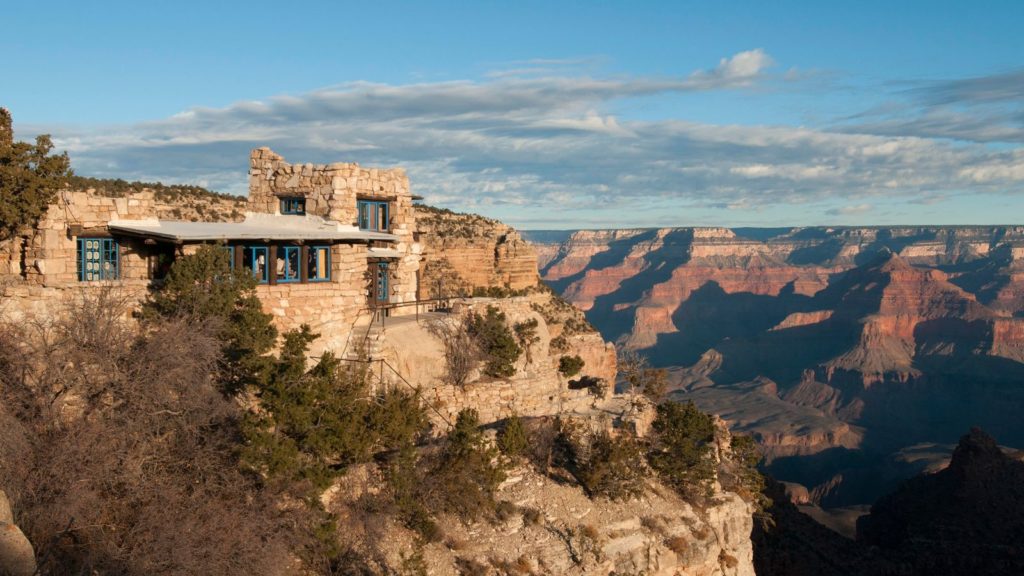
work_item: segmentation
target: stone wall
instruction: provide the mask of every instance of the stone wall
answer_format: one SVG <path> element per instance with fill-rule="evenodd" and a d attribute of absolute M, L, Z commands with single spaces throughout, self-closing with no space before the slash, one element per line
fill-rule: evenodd
<path fill-rule="evenodd" d="M 133 238 L 118 236 L 120 273 L 118 281 L 81 283 L 77 275 L 77 239 L 85 237 L 110 237 L 107 225 L 112 220 L 186 219 L 208 221 L 238 220 L 245 206 L 240 199 L 176 197 L 172 203 L 160 198 L 150 189 L 131 190 L 113 196 L 102 190 L 63 190 L 36 226 L 0 244 L 0 294 L 4 295 L 3 310 L 9 317 L 49 316 L 84 293 L 113 286 L 134 302 L 142 303 L 151 285 L 151 269 L 161 248 Z M 407 178 L 401 169 L 363 169 L 352 163 L 321 166 L 287 164 L 269 149 L 255 149 L 251 161 L 249 211 L 278 213 L 278 195 L 305 195 L 309 212 L 356 228 L 356 198 L 386 198 L 390 205 L 390 232 L 398 237 L 398 243 L 382 245 L 401 254 L 391 268 L 390 302 L 408 302 L 416 300 L 420 246 L 413 238 L 415 222 Z M 325 283 L 261 285 L 255 289 L 266 311 L 274 315 L 277 327 L 283 332 L 307 324 L 322 336 L 311 347 L 315 355 L 329 349 L 343 354 L 354 325 L 368 323 L 367 244 L 333 244 L 331 250 L 332 281 Z M 197 245 L 184 245 L 173 248 L 179 255 L 193 251 Z M 414 307 L 393 310 L 394 315 L 415 313 Z"/>
<path fill-rule="evenodd" d="M 421 248 L 414 239 L 415 221 L 408 177 L 403 169 L 364 168 L 355 163 L 309 164 L 291 164 L 267 147 L 252 150 L 250 160 L 248 209 L 252 212 L 280 214 L 280 197 L 303 197 L 306 201 L 306 213 L 323 217 L 342 224 L 358 227 L 357 199 L 385 200 L 389 202 L 389 232 L 398 237 L 398 242 L 390 247 L 404 254 L 397 262 L 397 268 L 390 287 L 392 292 L 391 301 L 396 303 L 416 301 Z M 396 309 L 396 315 L 408 312 L 403 309 Z"/>
<path fill-rule="evenodd" d="M 357 324 L 364 324 L 370 320 L 366 308 L 366 263 L 365 248 L 361 245 L 334 245 L 331 250 L 331 282 L 301 284 L 295 283 L 257 286 L 257 294 L 263 304 L 264 310 L 274 316 L 275 325 L 282 332 L 298 328 L 303 324 L 309 325 L 313 332 L 321 336 L 310 345 L 310 354 L 316 357 L 326 351 L 332 351 L 339 355 L 345 352 L 349 337 Z"/>
<path fill-rule="evenodd" d="M 112 219 L 137 220 L 155 217 L 156 205 L 152 191 L 142 191 L 115 198 L 101 196 L 85 191 L 62 191 L 58 196 L 57 202 L 51 205 L 36 227 L 6 242 L 0 252 L 3 262 L 0 272 L 5 276 L 22 278 L 32 284 L 55 287 L 78 285 L 76 263 L 77 237 L 108 236 L 106 225 Z M 121 249 L 121 279 L 129 282 L 140 281 L 145 282 L 147 278 L 147 266 L 145 248 L 142 243 L 127 242 Z"/>

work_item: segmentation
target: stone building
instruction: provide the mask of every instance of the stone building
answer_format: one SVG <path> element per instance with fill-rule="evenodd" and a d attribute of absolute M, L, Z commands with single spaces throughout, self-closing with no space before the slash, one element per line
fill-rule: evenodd
<path fill-rule="evenodd" d="M 415 219 L 408 179 L 403 169 L 368 169 L 348 162 L 325 165 L 290 164 L 267 147 L 252 151 L 249 168 L 249 194 L 244 218 L 241 222 L 161 220 L 153 191 L 143 190 L 112 198 L 86 191 L 62 191 L 36 227 L 0 245 L 0 286 L 11 313 L 46 313 L 55 303 L 94 288 L 114 285 L 140 301 L 151 287 L 159 283 L 174 260 L 204 244 L 215 244 L 230 252 L 232 267 L 249 269 L 258 281 L 257 295 L 282 332 L 306 324 L 321 335 L 313 351 L 343 350 L 355 324 L 368 320 L 374 312 L 391 315 L 416 311 L 396 305 L 416 301 L 421 246 L 414 240 Z"/>

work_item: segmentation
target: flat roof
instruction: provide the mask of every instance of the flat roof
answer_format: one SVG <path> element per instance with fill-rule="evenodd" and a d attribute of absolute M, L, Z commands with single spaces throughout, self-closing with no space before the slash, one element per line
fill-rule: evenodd
<path fill-rule="evenodd" d="M 354 226 L 347 226 L 315 216 L 291 216 L 248 213 L 244 222 L 200 222 L 156 220 L 117 220 L 108 222 L 108 229 L 112 232 L 141 237 L 167 240 L 175 242 L 229 240 L 329 240 L 380 241 L 396 242 L 399 237 L 388 233 L 361 230 Z"/>

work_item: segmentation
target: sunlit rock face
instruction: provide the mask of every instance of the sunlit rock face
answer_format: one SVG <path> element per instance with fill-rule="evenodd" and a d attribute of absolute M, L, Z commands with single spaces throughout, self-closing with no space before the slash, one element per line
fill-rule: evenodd
<path fill-rule="evenodd" d="M 424 246 L 423 264 L 443 259 L 454 267 L 471 288 L 483 288 L 496 287 L 518 290 L 535 286 L 538 282 L 538 257 L 534 247 L 523 240 L 515 229 L 501 222 L 473 214 L 463 214 L 417 205 L 415 209 L 418 241 Z"/>
<path fill-rule="evenodd" d="M 918 469 L 894 456 L 900 449 L 922 442 L 952 443 L 963 430 L 979 422 L 1011 446 L 1024 445 L 1024 432 L 1014 417 L 1024 406 L 1024 321 L 1024 226 L 902 227 L 754 229 L 697 228 L 524 233 L 542 255 L 541 278 L 582 309 L 605 338 L 643 353 L 656 365 L 669 367 L 677 398 L 694 399 L 703 409 L 723 414 L 736 429 L 754 434 L 765 448 L 772 467 L 783 479 L 803 484 L 830 504 L 867 503 Z M 856 472 L 848 466 L 870 453 L 873 462 L 858 461 Z M 814 460 L 814 466 L 797 465 L 793 459 Z"/>

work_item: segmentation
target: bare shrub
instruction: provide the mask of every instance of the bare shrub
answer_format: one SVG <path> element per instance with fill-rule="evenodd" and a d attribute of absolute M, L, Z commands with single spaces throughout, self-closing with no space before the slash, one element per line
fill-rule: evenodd
<path fill-rule="evenodd" d="M 642 526 L 653 533 L 662 535 L 666 535 L 668 531 L 668 524 L 664 518 L 660 516 L 649 516 L 651 515 L 642 517 L 641 522 Z"/>
<path fill-rule="evenodd" d="M 665 545 L 676 554 L 681 556 L 686 554 L 689 550 L 689 541 L 686 537 L 679 535 L 681 536 L 674 536 L 667 539 L 666 538 Z"/>
<path fill-rule="evenodd" d="M 652 368 L 645 357 L 633 350 L 623 348 L 619 348 L 617 352 L 617 364 L 618 372 L 624 381 L 631 396 L 641 393 L 655 403 L 661 402 L 665 397 L 668 391 L 668 372 L 662 368 Z"/>
<path fill-rule="evenodd" d="M 533 526 L 540 525 L 544 519 L 540 511 L 535 508 L 525 507 L 521 509 L 524 524 L 528 526 Z"/>
<path fill-rule="evenodd" d="M 115 293 L 91 293 L 89 306 L 73 306 L 55 323 L 34 322 L 21 332 L 21 362 L 12 361 L 8 353 L 0 361 L 1 403 L 12 408 L 7 418 L 17 420 L 30 451 L 2 481 L 19 484 L 13 492 L 22 527 L 39 551 L 43 574 L 249 574 L 256 565 L 266 574 L 282 572 L 312 537 L 276 506 L 276 495 L 260 490 L 253 479 L 238 470 L 238 406 L 220 393 L 214 379 L 221 346 L 209 324 L 182 319 L 163 321 L 141 327 L 126 321 Z"/>
<path fill-rule="evenodd" d="M 440 320 L 428 323 L 428 331 L 441 341 L 445 356 L 445 381 L 449 384 L 459 387 L 464 387 L 474 369 L 481 359 L 481 352 L 476 338 L 471 334 L 469 317 L 463 317 L 454 321 L 448 320 Z"/>

